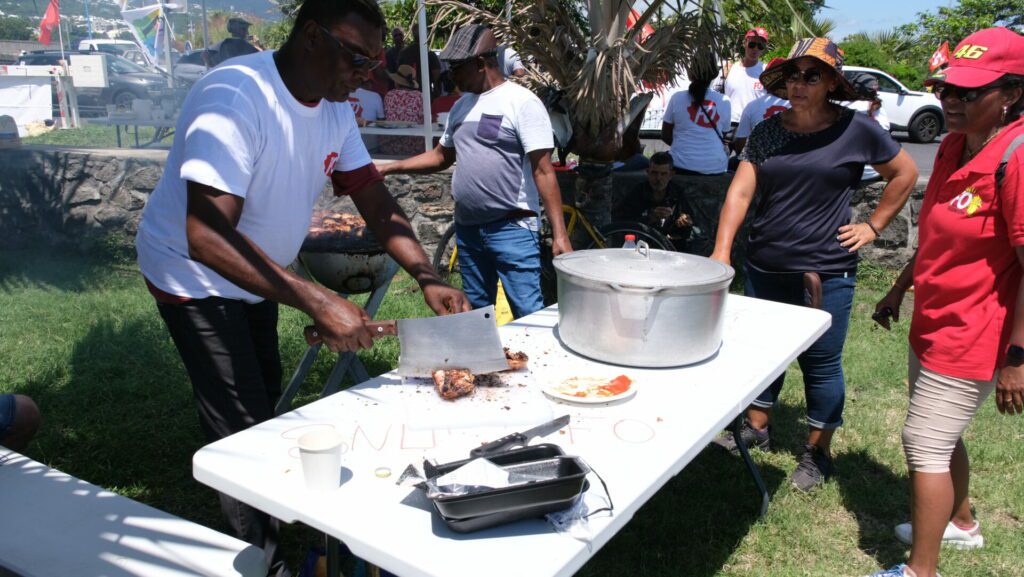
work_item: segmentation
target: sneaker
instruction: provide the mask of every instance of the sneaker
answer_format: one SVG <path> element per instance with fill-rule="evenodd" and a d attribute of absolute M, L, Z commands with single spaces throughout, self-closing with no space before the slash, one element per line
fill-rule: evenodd
<path fill-rule="evenodd" d="M 830 478 L 833 472 L 833 462 L 830 456 L 825 453 L 815 445 L 805 445 L 805 452 L 791 477 L 792 484 L 799 490 L 806 493 L 814 490 Z"/>
<path fill-rule="evenodd" d="M 740 434 L 748 449 L 758 449 L 764 451 L 770 451 L 770 425 L 763 430 L 759 430 L 752 427 L 748 419 L 744 418 L 741 427 Z M 736 443 L 732 430 L 730 429 L 720 436 L 712 440 L 712 443 L 721 447 L 729 451 L 735 455 L 739 455 L 739 449 Z"/>
<path fill-rule="evenodd" d="M 916 577 L 912 571 L 904 564 L 901 563 L 887 570 L 882 570 L 863 577 Z"/>
<path fill-rule="evenodd" d="M 984 539 L 980 532 L 980 523 L 975 521 L 974 527 L 969 530 L 961 529 L 951 522 L 947 524 L 942 537 L 942 545 L 957 549 L 975 549 L 982 548 L 984 544 Z M 900 524 L 895 527 L 895 534 L 898 540 L 907 545 L 912 545 L 912 526 L 910 522 Z"/>

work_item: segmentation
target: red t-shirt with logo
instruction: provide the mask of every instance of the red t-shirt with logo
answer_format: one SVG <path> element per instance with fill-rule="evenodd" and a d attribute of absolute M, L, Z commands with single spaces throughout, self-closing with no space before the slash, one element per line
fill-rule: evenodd
<path fill-rule="evenodd" d="M 1024 246 L 1024 147 L 1018 148 L 1008 163 L 1002 184 L 997 191 L 994 174 L 1010 142 L 1024 131 L 1024 118 L 1008 126 L 972 160 L 958 169 L 964 145 L 963 134 L 949 134 L 941 144 L 919 216 L 919 243 L 914 270 L 915 300 L 909 343 L 925 368 L 945 375 L 967 379 L 988 380 L 1002 364 L 1011 333 L 1022 270 L 1014 247 Z"/>

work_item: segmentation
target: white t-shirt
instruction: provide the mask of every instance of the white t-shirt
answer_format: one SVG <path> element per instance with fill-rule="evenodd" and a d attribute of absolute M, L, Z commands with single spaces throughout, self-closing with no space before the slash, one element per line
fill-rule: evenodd
<path fill-rule="evenodd" d="M 518 69 L 526 70 L 518 53 L 514 49 L 509 46 L 498 46 L 498 60 L 499 68 L 506 79 L 513 76 Z"/>
<path fill-rule="evenodd" d="M 743 112 L 735 133 L 735 138 L 747 138 L 750 134 L 755 126 L 764 120 L 790 107 L 789 101 L 775 96 L 771 94 L 765 93 L 749 103 Z"/>
<path fill-rule="evenodd" d="M 890 122 L 882 104 L 874 113 L 870 113 L 870 102 L 863 100 L 856 101 L 850 101 L 841 103 L 846 107 L 864 114 L 876 121 L 884 130 L 890 131 Z M 873 179 L 880 176 L 878 172 L 870 165 L 865 165 L 862 177 L 862 180 Z"/>
<path fill-rule="evenodd" d="M 309 107 L 296 100 L 284 85 L 273 60 L 273 50 L 235 58 L 205 74 L 191 89 L 182 107 L 173 144 L 164 171 L 145 208 L 136 239 L 139 265 L 144 276 L 158 288 L 173 295 L 195 298 L 214 296 L 258 302 L 263 299 L 243 290 L 204 265 L 189 258 L 185 226 L 187 201 L 186 180 L 206 185 L 246 199 L 237 228 L 263 250 L 277 265 L 286 266 L 296 258 L 309 226 L 314 203 L 333 171 L 352 171 L 372 162 L 361 141 L 351 106 L 347 102 L 335 103 L 324 101 Z"/>
<path fill-rule="evenodd" d="M 742 61 L 738 61 L 732 65 L 725 81 L 725 94 L 729 99 L 732 106 L 731 122 L 738 123 L 741 119 L 743 111 L 749 103 L 759 96 L 766 93 L 759 79 L 759 75 L 763 72 L 764 64 L 759 61 L 753 66 L 748 68 L 743 66 Z"/>
<path fill-rule="evenodd" d="M 361 118 L 367 121 L 374 121 L 385 117 L 384 112 L 383 101 L 380 95 L 376 92 L 362 88 L 358 88 L 355 92 L 351 93 L 348 100 L 352 107 L 354 113 L 357 118 Z M 377 135 L 369 134 L 363 134 L 362 139 L 368 151 L 375 152 L 378 147 L 378 142 Z"/>
<path fill-rule="evenodd" d="M 673 94 L 666 109 L 663 122 L 673 125 L 673 138 L 670 153 L 675 167 L 707 174 L 717 174 L 727 171 L 728 160 L 720 134 L 724 134 L 730 127 L 730 102 L 725 96 L 709 87 L 705 95 L 703 109 L 692 103 L 689 91 L 681 91 Z"/>
<path fill-rule="evenodd" d="M 513 82 L 507 81 L 482 94 L 465 93 L 452 107 L 440 144 L 447 148 L 455 147 L 456 163 L 452 181 L 452 193 L 455 204 L 455 221 L 463 225 L 481 225 L 505 218 L 510 211 L 527 210 L 540 214 L 540 202 L 528 153 L 554 147 L 550 118 L 540 99 L 529 90 Z M 537 217 L 517 220 L 523 226 L 535 231 L 538 225 Z"/>

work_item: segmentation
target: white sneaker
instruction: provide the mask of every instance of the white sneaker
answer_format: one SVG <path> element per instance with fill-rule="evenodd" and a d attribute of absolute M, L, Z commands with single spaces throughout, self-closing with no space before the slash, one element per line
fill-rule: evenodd
<path fill-rule="evenodd" d="M 969 530 L 963 530 L 951 522 L 947 524 L 942 537 L 942 545 L 957 549 L 973 549 L 982 548 L 984 544 L 984 539 L 980 532 L 980 523 L 976 521 L 974 527 Z M 910 522 L 900 524 L 895 527 L 895 534 L 898 540 L 908 545 L 912 545 L 912 526 Z"/>

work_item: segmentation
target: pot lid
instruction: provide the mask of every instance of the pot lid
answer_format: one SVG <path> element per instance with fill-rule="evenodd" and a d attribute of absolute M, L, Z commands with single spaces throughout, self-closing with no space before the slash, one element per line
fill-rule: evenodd
<path fill-rule="evenodd" d="M 647 249 L 644 244 L 636 248 L 598 249 L 576 251 L 558 256 L 554 261 L 556 268 L 564 272 L 593 281 L 604 282 L 628 287 L 663 288 L 699 287 L 731 281 L 734 274 L 732 267 L 705 257 L 683 253 L 653 249 Z"/>

